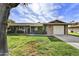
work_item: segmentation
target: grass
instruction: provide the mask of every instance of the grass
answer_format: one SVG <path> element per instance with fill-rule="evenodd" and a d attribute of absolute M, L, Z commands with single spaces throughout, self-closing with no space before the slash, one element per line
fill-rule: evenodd
<path fill-rule="evenodd" d="M 68 34 L 79 37 L 79 33 L 73 32 L 72 34 L 71 32 Z"/>
<path fill-rule="evenodd" d="M 9 54 L 13 56 L 79 56 L 79 49 L 77 49 L 60 40 L 52 36 L 48 36 L 50 37 L 39 35 L 40 36 L 36 35 L 38 36 L 29 35 L 31 36 L 27 35 L 16 35 L 18 36 L 14 35 L 8 35 L 7 38 L 8 40 Z"/>

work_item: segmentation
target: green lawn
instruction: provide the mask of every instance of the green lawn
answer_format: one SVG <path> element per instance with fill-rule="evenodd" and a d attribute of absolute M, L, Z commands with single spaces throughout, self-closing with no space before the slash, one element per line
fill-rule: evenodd
<path fill-rule="evenodd" d="M 73 32 L 72 34 L 71 32 L 68 34 L 79 37 L 79 33 Z"/>
<path fill-rule="evenodd" d="M 8 35 L 7 38 L 8 40 L 9 54 L 13 56 L 72 56 L 70 55 L 75 56 L 79 56 L 79 50 L 73 47 L 58 39 L 54 37 L 49 37 L 40 35 L 38 36 L 34 36 L 30 35 L 32 36 L 26 35 Z"/>

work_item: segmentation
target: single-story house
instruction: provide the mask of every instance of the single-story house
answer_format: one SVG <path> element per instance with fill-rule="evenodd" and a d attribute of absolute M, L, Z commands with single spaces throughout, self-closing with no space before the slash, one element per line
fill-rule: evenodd
<path fill-rule="evenodd" d="M 73 26 L 73 24 L 68 26 L 68 32 L 75 32 L 79 33 L 79 23 L 75 23 Z"/>
<path fill-rule="evenodd" d="M 10 24 L 7 30 L 8 33 L 19 33 L 32 34 L 46 34 L 50 35 L 55 34 L 68 34 L 68 25 L 72 24 L 71 23 L 67 23 L 59 20 L 56 20 L 52 21 L 48 23 L 18 23 Z"/>

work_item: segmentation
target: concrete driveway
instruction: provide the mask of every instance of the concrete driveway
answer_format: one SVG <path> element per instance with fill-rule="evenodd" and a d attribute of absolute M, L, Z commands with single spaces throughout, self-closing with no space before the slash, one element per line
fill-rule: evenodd
<path fill-rule="evenodd" d="M 66 42 L 76 48 L 79 49 L 79 37 L 77 37 L 69 35 L 53 35 L 59 39 L 64 40 L 62 41 Z"/>

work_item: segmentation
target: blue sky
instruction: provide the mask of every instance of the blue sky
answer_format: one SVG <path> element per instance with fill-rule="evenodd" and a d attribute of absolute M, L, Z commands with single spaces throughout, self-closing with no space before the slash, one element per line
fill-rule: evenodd
<path fill-rule="evenodd" d="M 29 4 L 25 6 L 22 4 L 20 4 L 16 7 L 11 9 L 9 19 L 11 19 L 18 23 L 35 23 L 39 22 L 43 23 L 47 22 L 46 23 L 53 20 L 58 19 L 66 22 L 70 22 L 74 20 L 75 22 L 79 22 L 79 4 L 77 3 L 29 3 Z"/>

